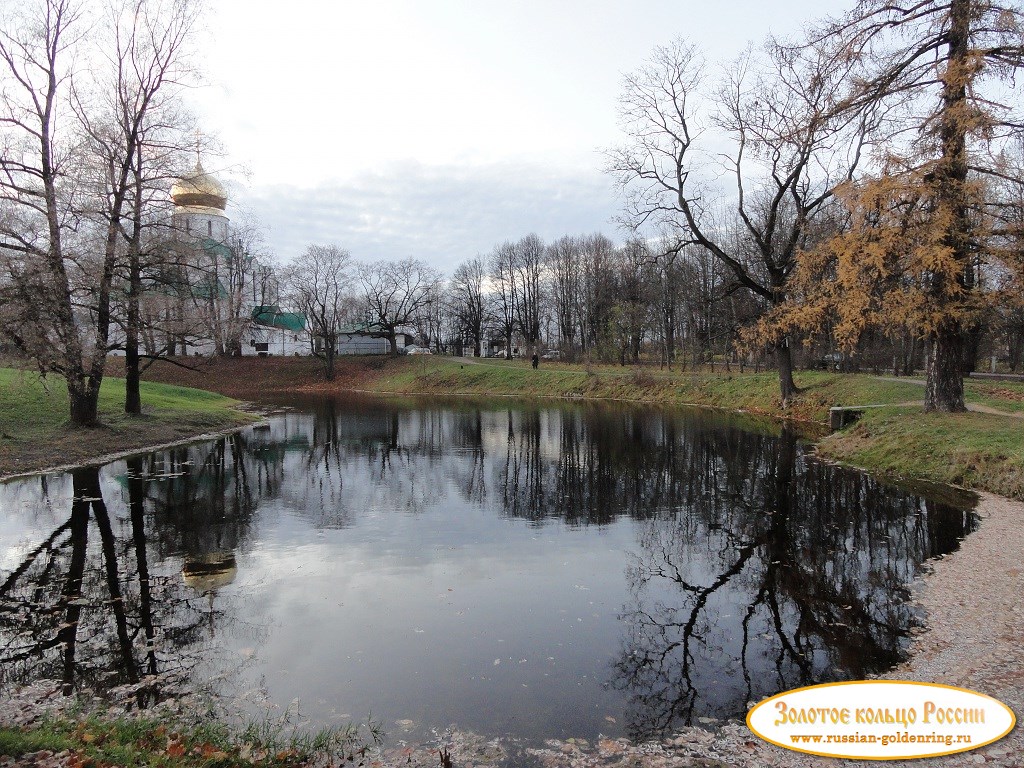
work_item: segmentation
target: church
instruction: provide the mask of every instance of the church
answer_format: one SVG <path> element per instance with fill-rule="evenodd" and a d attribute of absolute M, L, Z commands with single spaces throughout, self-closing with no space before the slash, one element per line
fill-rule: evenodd
<path fill-rule="evenodd" d="M 246 253 L 240 238 L 233 235 L 226 209 L 228 198 L 224 185 L 197 160 L 194 170 L 171 185 L 170 195 L 173 206 L 168 234 L 157 249 L 163 254 L 142 304 L 147 330 L 144 341 L 148 353 L 168 355 L 305 356 L 321 350 L 322 339 L 312 336 L 304 314 L 282 310 L 276 276 Z M 390 348 L 387 340 L 369 332 L 365 325 L 339 329 L 336 354 L 387 354 Z M 413 338 L 411 333 L 401 333 L 397 342 L 402 349 Z"/>
<path fill-rule="evenodd" d="M 155 272 L 146 300 L 147 325 L 151 330 L 146 345 L 170 355 L 288 355 L 312 355 L 314 340 L 310 338 L 305 315 L 283 311 L 278 303 L 278 288 L 275 277 L 261 268 L 244 249 L 240 238 L 233 236 L 226 210 L 228 198 L 224 185 L 197 160 L 193 171 L 174 182 L 169 193 L 173 204 L 169 232 L 159 248 L 165 254 Z"/>

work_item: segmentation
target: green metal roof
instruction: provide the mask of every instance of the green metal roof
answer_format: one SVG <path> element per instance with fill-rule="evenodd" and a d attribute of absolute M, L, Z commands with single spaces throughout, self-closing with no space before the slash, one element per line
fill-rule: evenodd
<path fill-rule="evenodd" d="M 306 316 L 300 313 L 282 312 L 278 306 L 257 306 L 252 313 L 252 319 L 256 324 L 270 327 L 279 328 L 294 332 L 302 332 L 306 330 Z"/>

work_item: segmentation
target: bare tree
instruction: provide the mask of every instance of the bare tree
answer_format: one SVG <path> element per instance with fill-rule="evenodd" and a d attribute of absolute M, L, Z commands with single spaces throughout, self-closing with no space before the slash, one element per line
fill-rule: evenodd
<path fill-rule="evenodd" d="M 643 340 L 649 328 L 652 300 L 651 294 L 653 257 L 645 241 L 633 237 L 618 250 L 616 262 L 616 300 L 613 325 L 614 339 L 620 365 L 633 364 L 639 362 Z"/>
<path fill-rule="evenodd" d="M 699 245 L 727 266 L 741 285 L 776 306 L 787 301 L 787 281 L 796 264 L 798 252 L 807 245 L 808 225 L 832 196 L 837 185 L 850 179 L 859 159 L 867 111 L 854 118 L 844 109 L 851 62 L 826 55 L 822 46 L 803 49 L 799 54 L 772 44 L 759 60 L 752 51 L 740 59 L 724 81 L 708 89 L 703 59 L 695 47 L 680 40 L 656 49 L 648 66 L 627 77 L 620 102 L 623 123 L 633 143 L 608 153 L 608 166 L 626 194 L 626 221 L 635 230 L 651 224 L 672 229 L 681 242 Z M 746 247 L 739 251 L 724 236 L 720 210 L 712 203 L 718 195 L 706 172 L 731 175 L 734 186 L 731 208 L 740 223 Z M 783 334 L 766 340 L 776 353 L 782 402 L 787 403 L 795 392 L 789 338 Z M 712 128 L 729 141 L 730 150 L 717 156 L 711 154 L 709 136 Z"/>
<path fill-rule="evenodd" d="M 335 245 L 310 245 L 303 254 L 288 265 L 284 275 L 285 293 L 292 303 L 305 317 L 313 354 L 323 360 L 326 380 L 332 381 L 335 374 L 335 362 L 339 333 L 344 325 L 351 322 L 355 313 L 357 300 L 352 285 L 352 260 L 350 254 Z"/>
<path fill-rule="evenodd" d="M 580 333 L 580 314 L 583 297 L 582 248 L 582 238 L 566 235 L 549 245 L 547 251 L 547 271 L 550 281 L 549 290 L 558 332 L 559 345 L 563 354 L 574 357 Z"/>
<path fill-rule="evenodd" d="M 93 26 L 85 7 L 71 0 L 38 0 L 27 7 L 6 8 L 0 38 L 0 67 L 4 91 L 1 121 L 4 143 L 0 163 L 0 253 L 4 262 L 4 331 L 41 371 L 63 375 L 69 392 L 71 424 L 84 427 L 97 423 L 98 397 L 108 351 L 116 344 L 111 335 L 118 266 L 129 252 L 129 295 L 138 286 L 137 267 L 144 202 L 140 184 L 146 132 L 156 130 L 157 95 L 176 75 L 181 50 L 194 22 L 193 4 L 132 0 L 111 7 L 110 17 Z M 137 333 L 136 295 L 128 301 L 129 329 Z M 130 386 L 126 410 L 138 413 L 137 382 Z M 74 70 L 75 56 L 91 65 Z"/>
<path fill-rule="evenodd" d="M 402 326 L 414 326 L 420 316 L 437 297 L 437 286 L 441 279 L 440 272 L 423 262 L 412 257 L 397 261 L 384 260 L 360 266 L 358 277 L 363 290 L 364 305 L 372 330 L 389 341 L 391 354 L 398 355 L 397 334 Z"/>
<path fill-rule="evenodd" d="M 479 357 L 481 353 L 481 346 L 484 340 L 483 332 L 486 315 L 486 307 L 484 289 L 484 283 L 486 276 L 486 267 L 483 257 L 477 256 L 461 264 L 456 268 L 448 286 L 448 301 L 457 324 L 459 333 L 465 340 L 471 340 L 474 350 L 473 355 Z"/>
<path fill-rule="evenodd" d="M 611 348 L 610 332 L 615 301 L 615 274 L 616 250 L 613 242 L 602 234 L 596 233 L 582 238 L 584 292 L 579 318 L 581 325 L 582 348 L 589 360 L 595 350 L 601 358 Z"/>
<path fill-rule="evenodd" d="M 102 180 L 99 214 L 105 228 L 104 243 L 105 262 L 117 259 L 123 240 L 127 285 L 126 317 L 124 321 L 126 382 L 125 411 L 130 414 L 141 414 L 140 371 L 141 296 L 143 281 L 144 231 L 156 186 L 167 178 L 169 164 L 176 164 L 184 151 L 186 122 L 177 106 L 180 88 L 193 74 L 184 54 L 197 22 L 198 5 L 190 0 L 117 0 L 108 7 L 103 26 L 105 52 L 111 61 L 110 73 L 95 80 L 91 89 L 74 89 L 73 105 L 88 138 L 91 152 L 98 162 Z"/>
<path fill-rule="evenodd" d="M 491 322 L 505 342 L 505 359 L 512 359 L 513 339 L 516 328 L 516 316 L 518 303 L 517 282 L 514 275 L 515 267 L 515 248 L 511 242 L 508 241 L 494 248 L 489 257 L 489 277 L 492 288 L 490 306 L 490 314 Z"/>
<path fill-rule="evenodd" d="M 541 329 L 542 275 L 545 263 L 545 247 L 543 241 L 535 234 L 531 233 L 517 241 L 512 247 L 510 276 L 514 284 L 513 296 L 515 297 L 513 314 L 516 328 L 525 340 L 529 353 L 535 352 Z"/>
<path fill-rule="evenodd" d="M 34 360 L 41 372 L 57 373 L 65 377 L 69 395 L 71 424 L 83 427 L 97 423 L 98 396 L 106 351 L 113 263 L 103 264 L 91 292 L 97 323 L 90 328 L 78 326 L 76 314 L 81 293 L 76 290 L 77 255 L 73 246 L 77 220 L 71 171 L 76 161 L 77 142 L 68 129 L 66 98 L 72 75 L 71 53 L 87 30 L 81 7 L 72 0 L 43 0 L 30 6 L 6 7 L 0 30 L 0 64 L 3 70 L 2 126 L 5 138 L 0 163 L 0 243 L 6 270 L 3 301 L 9 306 L 4 318 L 10 323 L 3 329 L 17 347 Z"/>

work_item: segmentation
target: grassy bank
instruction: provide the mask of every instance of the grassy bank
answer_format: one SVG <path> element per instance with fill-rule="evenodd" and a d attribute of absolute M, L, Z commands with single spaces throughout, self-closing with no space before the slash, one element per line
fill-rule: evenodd
<path fill-rule="evenodd" d="M 775 373 L 703 372 L 672 372 L 655 368 L 548 364 L 534 371 L 527 362 L 511 361 L 462 362 L 456 359 L 434 359 L 425 364 L 420 357 L 382 375 L 373 387 L 378 392 L 455 392 L 480 395 L 520 395 L 593 399 L 610 399 L 679 405 L 697 405 L 744 411 L 811 422 L 826 423 L 831 405 L 871 402 L 905 402 L 921 395 L 914 384 L 838 375 L 821 372 L 803 372 L 796 377 L 803 393 L 788 411 L 782 411 L 779 402 L 778 380 Z"/>
<path fill-rule="evenodd" d="M 925 414 L 917 403 L 923 400 L 924 386 L 916 380 L 801 370 L 795 376 L 802 393 L 786 412 L 779 406 L 777 376 L 772 372 L 672 372 L 650 367 L 589 366 L 546 362 L 534 371 L 526 361 L 480 360 L 421 356 L 405 358 L 342 358 L 335 382 L 325 382 L 317 361 L 298 357 L 203 361 L 195 372 L 164 364 L 150 370 L 153 378 L 253 399 L 268 398 L 296 392 L 325 393 L 361 390 L 375 393 L 616 399 L 673 405 L 692 404 L 798 420 L 817 425 L 823 435 L 830 406 L 883 404 L 891 407 L 868 410 L 859 424 L 818 441 L 821 455 L 893 476 L 954 484 L 1024 499 L 1024 421 L 1009 416 L 975 413 L 953 415 Z M 968 402 L 1009 413 L 1024 414 L 1024 385 L 1004 381 L 966 381 Z"/>
<path fill-rule="evenodd" d="M 819 441 L 817 449 L 822 456 L 880 473 L 907 478 L 917 478 L 991 492 L 1024 501 L 1024 421 L 1018 418 L 982 413 L 947 414 L 926 414 L 919 408 L 871 409 L 856 425 Z"/>
<path fill-rule="evenodd" d="M 428 394 L 608 399 L 679 405 L 703 405 L 825 423 L 830 405 L 872 402 L 905 402 L 922 396 L 920 387 L 908 382 L 891 382 L 864 376 L 845 376 L 821 372 L 801 372 L 796 379 L 805 392 L 787 413 L 779 407 L 777 378 L 774 373 L 678 372 L 649 367 L 589 366 L 546 362 L 534 371 L 527 361 L 473 360 L 428 356 L 403 358 L 369 357 L 339 359 L 335 381 L 325 383 L 319 362 L 306 358 L 250 358 L 201 361 L 193 371 L 166 364 L 155 364 L 147 375 L 159 381 L 212 390 L 243 399 L 260 399 L 293 392 L 325 393 L 358 390 L 389 394 Z"/>
<path fill-rule="evenodd" d="M 90 429 L 68 429 L 69 408 L 65 383 L 58 377 L 41 378 L 33 372 L 0 367 L 0 476 L 60 465 L 86 462 L 104 455 L 176 441 L 192 436 L 234 427 L 251 421 L 253 417 L 237 409 L 237 402 L 220 394 L 167 384 L 148 382 L 142 384 L 143 414 L 134 418 L 123 413 L 124 383 L 122 379 L 104 379 L 100 395 L 101 426 Z"/>
<path fill-rule="evenodd" d="M 100 768 L 104 766 L 186 768 L 265 768 L 289 766 L 343 764 L 360 758 L 375 738 L 373 733 L 353 726 L 324 730 L 307 734 L 261 723 L 234 731 L 214 719 L 191 724 L 169 723 L 162 718 L 122 717 L 107 718 L 91 716 L 85 719 L 67 717 L 45 720 L 26 727 L 0 726 L 0 755 L 16 758 L 45 751 L 66 756 L 62 765 Z"/>

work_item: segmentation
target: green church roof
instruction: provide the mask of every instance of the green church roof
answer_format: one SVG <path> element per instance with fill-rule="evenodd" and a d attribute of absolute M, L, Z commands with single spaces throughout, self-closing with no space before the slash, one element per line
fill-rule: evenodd
<path fill-rule="evenodd" d="M 278 306 L 256 306 L 252 313 L 252 319 L 256 324 L 270 327 L 279 328 L 294 332 L 303 332 L 306 328 L 306 316 L 300 313 L 282 312 Z"/>

